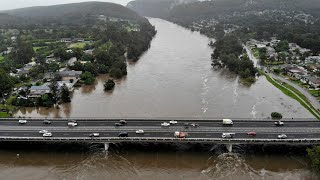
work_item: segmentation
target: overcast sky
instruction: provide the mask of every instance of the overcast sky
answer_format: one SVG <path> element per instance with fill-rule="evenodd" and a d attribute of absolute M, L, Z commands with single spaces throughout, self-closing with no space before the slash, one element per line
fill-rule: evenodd
<path fill-rule="evenodd" d="M 124 5 L 125 5 L 132 0 L 0 0 L 0 10 L 4 10 L 20 8 L 26 7 L 37 6 L 42 6 L 60 4 L 64 4 L 78 2 L 93 1 L 97 1 L 112 2 Z"/>

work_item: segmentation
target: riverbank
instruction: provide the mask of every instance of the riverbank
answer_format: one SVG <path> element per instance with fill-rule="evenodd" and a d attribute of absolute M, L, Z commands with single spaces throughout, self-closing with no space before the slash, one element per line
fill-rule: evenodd
<path fill-rule="evenodd" d="M 277 82 L 280 80 L 277 80 L 265 73 L 260 70 L 261 71 L 260 73 L 264 75 L 271 84 L 272 84 L 280 90 L 286 95 L 296 100 L 312 114 L 318 119 L 320 120 L 320 115 L 318 111 L 312 106 L 306 97 L 301 94 L 298 90 L 291 86 L 287 84 L 283 84 L 282 82 Z"/>

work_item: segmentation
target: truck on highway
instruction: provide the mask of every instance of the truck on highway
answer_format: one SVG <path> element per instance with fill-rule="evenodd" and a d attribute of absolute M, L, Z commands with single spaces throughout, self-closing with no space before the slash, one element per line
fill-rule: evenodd
<path fill-rule="evenodd" d="M 179 138 L 187 138 L 188 136 L 189 135 L 185 132 L 181 132 L 177 131 L 174 133 L 174 137 Z"/>
<path fill-rule="evenodd" d="M 223 119 L 223 125 L 233 125 L 233 121 L 230 119 Z"/>

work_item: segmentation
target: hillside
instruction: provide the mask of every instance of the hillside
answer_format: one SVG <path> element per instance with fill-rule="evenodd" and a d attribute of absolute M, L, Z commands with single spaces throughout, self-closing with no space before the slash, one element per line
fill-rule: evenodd
<path fill-rule="evenodd" d="M 197 0 L 136 0 L 129 3 L 128 3 L 127 7 L 137 12 L 141 15 L 144 16 L 152 17 L 165 18 L 170 12 L 172 8 L 176 6 L 181 4 L 185 4 L 195 2 L 197 2 Z"/>
<path fill-rule="evenodd" d="M 73 21 L 79 19 L 79 17 L 95 17 L 100 15 L 104 15 L 110 17 L 125 19 L 137 21 L 145 20 L 135 12 L 127 8 L 117 4 L 112 3 L 100 2 L 86 2 L 82 3 L 78 3 L 68 4 L 49 6 L 42 6 L 26 8 L 4 11 L 2 12 L 19 17 L 28 18 L 33 20 L 33 21 L 38 23 L 41 22 L 61 21 L 65 23 L 68 23 Z"/>
<path fill-rule="evenodd" d="M 7 14 L 3 13 L 0 13 L 0 25 L 8 25 L 8 26 L 16 24 L 21 24 L 26 23 L 27 20 L 22 18 Z"/>

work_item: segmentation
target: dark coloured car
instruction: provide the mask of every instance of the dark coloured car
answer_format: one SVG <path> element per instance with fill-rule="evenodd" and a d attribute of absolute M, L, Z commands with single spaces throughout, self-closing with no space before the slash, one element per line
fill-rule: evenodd
<path fill-rule="evenodd" d="M 127 124 L 128 123 L 124 120 L 120 120 L 119 122 L 123 125 Z"/>
<path fill-rule="evenodd" d="M 122 126 L 124 125 L 120 123 L 116 123 L 113 125 L 118 126 Z"/>
<path fill-rule="evenodd" d="M 123 132 L 119 133 L 118 137 L 129 137 L 129 134 L 126 132 Z"/>
<path fill-rule="evenodd" d="M 51 121 L 47 120 L 45 120 L 44 119 L 43 124 L 51 124 Z"/>

